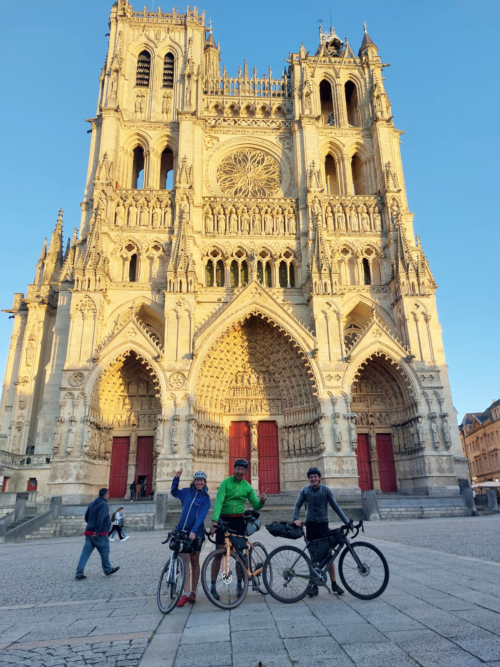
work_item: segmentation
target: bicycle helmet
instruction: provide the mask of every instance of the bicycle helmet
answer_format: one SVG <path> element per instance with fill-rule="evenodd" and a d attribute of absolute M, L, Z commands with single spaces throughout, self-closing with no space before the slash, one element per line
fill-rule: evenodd
<path fill-rule="evenodd" d="M 247 469 L 249 464 L 247 460 L 242 458 L 240 459 L 236 459 L 234 463 L 234 467 L 240 466 L 241 467 L 245 467 L 243 468 Z"/>
<path fill-rule="evenodd" d="M 316 467 L 312 467 L 308 469 L 307 474 L 308 479 L 311 476 L 309 475 L 315 474 L 319 475 L 321 478 L 321 471 Z"/>
<path fill-rule="evenodd" d="M 200 470 L 200 471 L 195 472 L 193 476 L 193 480 L 198 479 L 204 479 L 205 481 L 207 480 L 207 476 L 205 472 Z"/>

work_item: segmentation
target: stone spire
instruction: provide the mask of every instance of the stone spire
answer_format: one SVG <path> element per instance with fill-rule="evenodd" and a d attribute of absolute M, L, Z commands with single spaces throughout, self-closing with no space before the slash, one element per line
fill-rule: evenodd
<path fill-rule="evenodd" d="M 39 286 L 42 283 L 43 279 L 44 262 L 47 254 L 47 236 L 44 241 L 40 257 L 37 264 L 36 269 L 36 273 L 34 283 Z"/>
<path fill-rule="evenodd" d="M 44 270 L 43 283 L 49 283 L 58 280 L 60 271 L 62 267 L 63 239 L 63 210 L 61 207 L 58 217 L 55 228 L 53 232 L 47 254 L 44 263 Z"/>
<path fill-rule="evenodd" d="M 377 47 L 370 37 L 367 30 L 367 25 L 364 21 L 364 33 L 362 43 L 357 56 L 361 57 L 370 47 L 375 50 L 375 53 L 378 53 L 378 48 Z"/>

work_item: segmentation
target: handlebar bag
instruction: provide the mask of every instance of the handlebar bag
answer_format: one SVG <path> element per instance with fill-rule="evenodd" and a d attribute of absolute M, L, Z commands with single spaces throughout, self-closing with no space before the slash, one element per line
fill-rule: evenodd
<path fill-rule="evenodd" d="M 193 553 L 195 545 L 196 540 L 192 542 L 192 541 L 185 537 L 178 534 L 172 535 L 169 545 L 170 549 L 174 551 L 178 551 L 180 553 Z"/>
<path fill-rule="evenodd" d="M 261 525 L 260 521 L 252 519 L 246 523 L 246 535 L 249 536 L 253 535 L 256 532 L 261 529 Z"/>
<path fill-rule="evenodd" d="M 283 521 L 281 522 L 276 522 L 266 525 L 267 530 L 272 536 L 277 537 L 285 538 L 294 540 L 299 539 L 302 535 L 302 531 L 300 527 L 290 522 Z"/>

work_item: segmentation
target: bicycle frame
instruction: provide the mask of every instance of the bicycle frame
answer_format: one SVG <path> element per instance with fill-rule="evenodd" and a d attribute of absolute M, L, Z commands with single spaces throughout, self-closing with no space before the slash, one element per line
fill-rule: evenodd
<path fill-rule="evenodd" d="M 355 550 L 351 548 L 351 543 L 347 532 L 346 531 L 342 539 L 332 551 L 325 564 L 321 567 L 321 562 L 313 570 L 319 570 L 325 578 L 326 574 L 344 547 L 348 549 L 359 568 L 364 568 Z M 291 567 L 293 569 L 299 559 L 312 543 L 319 542 L 325 538 L 319 538 L 321 539 L 310 541 L 306 539 L 306 543 L 304 548 Z M 354 537 L 358 536 L 360 526 L 362 529 L 362 522 L 355 527 L 357 531 Z M 310 579 L 312 578 L 299 575 L 295 575 L 297 578 Z M 317 583 L 315 580 L 313 583 Z"/>
<path fill-rule="evenodd" d="M 242 537 L 246 540 L 246 556 L 247 564 L 246 568 L 247 572 L 247 575 L 249 579 L 254 576 L 258 576 L 263 570 L 263 566 L 254 571 L 250 570 L 250 558 L 249 554 L 250 550 L 253 546 L 250 540 L 245 536 L 237 536 Z M 237 554 L 242 553 L 237 550 L 233 546 L 230 539 L 232 534 L 226 531 L 225 534 L 226 562 L 226 576 L 229 576 L 230 562 L 230 554 L 231 550 Z"/>

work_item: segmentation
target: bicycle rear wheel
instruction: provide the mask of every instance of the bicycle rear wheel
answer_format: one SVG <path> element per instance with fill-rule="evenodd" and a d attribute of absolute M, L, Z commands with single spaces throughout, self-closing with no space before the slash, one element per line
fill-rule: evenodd
<path fill-rule="evenodd" d="M 272 597 L 281 602 L 292 603 L 302 600 L 307 595 L 310 579 L 313 575 L 311 561 L 299 548 L 285 545 L 277 548 L 269 554 L 264 565 L 263 576 L 265 586 Z"/>
<path fill-rule="evenodd" d="M 201 575 L 202 586 L 207 597 L 214 605 L 222 609 L 233 609 L 240 605 L 245 599 L 248 589 L 248 578 L 246 567 L 240 557 L 233 551 L 230 552 L 229 563 L 227 559 L 226 548 L 222 548 L 213 551 L 208 555 L 203 564 Z M 214 595 L 210 587 L 213 579 L 216 583 L 216 595 Z M 237 581 L 241 583 L 240 595 L 238 598 Z"/>
<path fill-rule="evenodd" d="M 360 599 L 369 600 L 380 596 L 386 588 L 389 580 L 389 569 L 386 559 L 379 549 L 367 542 L 358 541 L 350 544 L 360 563 L 359 565 L 347 546 L 343 551 L 339 560 L 339 572 L 342 583 L 351 594 Z"/>
<path fill-rule="evenodd" d="M 263 582 L 263 567 L 269 553 L 262 543 L 258 542 L 252 544 L 249 550 L 250 564 L 250 571 L 253 573 L 261 568 L 260 574 L 253 574 L 252 577 L 253 588 L 262 594 L 267 596 L 268 592 Z"/>
<path fill-rule="evenodd" d="M 186 574 L 184 561 L 178 554 L 173 554 L 168 560 L 160 576 L 157 592 L 157 601 L 160 611 L 164 614 L 170 613 L 176 606 L 183 592 Z M 169 567 L 172 562 L 172 568 Z"/>

